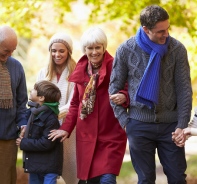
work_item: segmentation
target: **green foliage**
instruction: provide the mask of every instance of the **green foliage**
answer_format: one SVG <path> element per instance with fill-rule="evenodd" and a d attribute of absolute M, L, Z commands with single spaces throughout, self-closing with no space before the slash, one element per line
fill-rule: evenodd
<path fill-rule="evenodd" d="M 23 161 L 20 157 L 19 159 L 18 157 L 16 165 L 18 167 L 22 167 L 23 165 Z"/>
<path fill-rule="evenodd" d="M 61 24 L 62 22 L 63 24 L 63 20 L 66 12 L 70 12 L 71 10 L 71 4 L 69 3 L 74 2 L 78 0 L 65 0 L 67 1 L 63 0 L 54 0 L 54 8 L 58 13 L 58 14 L 56 18 L 57 22 Z"/>
<path fill-rule="evenodd" d="M 18 167 L 22 167 L 23 166 L 23 162 L 22 155 L 23 154 L 21 150 L 20 149 L 19 147 L 18 149 L 17 161 L 16 166 Z"/>
<path fill-rule="evenodd" d="M 139 15 L 141 10 L 148 5 L 157 4 L 165 8 L 168 12 L 170 16 L 171 25 L 174 25 L 179 27 L 183 27 L 187 28 L 190 35 L 196 36 L 197 30 L 197 25 L 193 23 L 197 21 L 196 13 L 197 5 L 196 0 L 140 0 L 142 1 L 136 0 L 126 0 L 122 1 L 118 0 L 85 0 L 86 5 L 93 5 L 92 12 L 90 16 L 90 22 L 103 22 L 113 20 L 121 20 L 122 24 L 121 28 L 125 33 L 129 34 L 132 30 L 136 30 L 136 26 L 139 26 Z"/>
<path fill-rule="evenodd" d="M 53 9 L 56 13 L 56 22 L 61 23 L 65 14 L 65 12 L 71 11 L 70 4 L 70 2 L 73 2 L 77 0 L 67 0 L 65 4 L 65 0 L 19 0 L 15 1 L 11 0 L 0 0 L 0 8 L 1 6 L 0 13 L 0 24 L 6 24 L 14 28 L 18 32 L 19 36 L 23 37 L 24 38 L 30 38 L 33 36 L 38 36 L 34 34 L 33 33 L 35 29 L 44 30 L 43 25 L 44 27 L 43 15 L 42 13 L 43 9 L 43 5 L 45 6 L 51 4 L 52 4 L 54 9 Z M 50 11 L 52 10 L 47 10 Z"/>
<path fill-rule="evenodd" d="M 197 82 L 197 38 L 197 0 L 83 0 L 87 9 L 91 10 L 89 17 L 89 23 L 92 24 L 108 23 L 111 25 L 111 31 L 116 33 L 115 40 L 110 40 L 110 42 L 122 42 L 123 35 L 129 37 L 135 34 L 140 25 L 139 19 L 139 15 L 141 11 L 146 5 L 157 4 L 165 8 L 168 12 L 170 16 L 171 27 L 176 28 L 178 36 L 174 36 L 185 45 L 188 51 L 189 60 L 191 68 L 191 72 L 192 82 Z M 60 26 L 73 28 L 73 33 L 80 32 L 81 29 L 84 29 L 84 25 L 87 25 L 87 20 L 79 22 L 74 18 L 68 14 L 74 10 L 72 8 L 74 3 L 82 4 L 82 0 L 13 0 L 0 0 L 0 25 L 5 24 L 9 25 L 15 29 L 22 40 L 25 44 L 19 45 L 16 54 L 19 59 L 21 58 L 26 62 L 29 45 L 33 39 L 40 37 L 44 35 L 47 39 L 56 31 L 58 30 Z M 33 76 L 32 66 L 28 71 L 27 77 Z M 81 14 L 85 13 L 83 7 L 76 10 Z M 197 91 L 194 94 L 196 97 Z"/>
<path fill-rule="evenodd" d="M 1 6 L 0 13 L 0 18 L 1 16 L 0 23 L 3 24 L 7 24 L 9 25 L 18 31 L 19 35 L 27 38 L 31 36 L 31 23 L 32 19 L 36 17 L 36 13 L 39 9 L 41 4 L 41 1 L 34 0 L 28 1 L 30 0 L 17 1 L 13 1 L 11 0 L 3 1 L 4 0 L 0 1 L 0 8 Z"/>
<path fill-rule="evenodd" d="M 188 165 L 187 169 L 186 173 L 187 171 L 187 173 L 190 177 L 194 177 L 197 178 L 197 174 L 196 170 L 197 164 L 197 155 L 192 155 L 192 157 L 191 155 L 187 161 L 187 165 Z"/>

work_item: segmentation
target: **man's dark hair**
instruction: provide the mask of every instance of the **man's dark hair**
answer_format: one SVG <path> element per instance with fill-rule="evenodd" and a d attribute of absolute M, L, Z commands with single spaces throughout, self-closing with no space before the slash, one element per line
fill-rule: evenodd
<path fill-rule="evenodd" d="M 157 5 L 150 5 L 152 6 L 148 6 L 142 10 L 140 14 L 140 18 L 141 26 L 145 26 L 149 29 L 153 29 L 158 22 L 168 20 L 169 18 L 169 16 L 166 10 L 161 7 Z"/>
<path fill-rule="evenodd" d="M 37 96 L 44 96 L 45 98 L 44 102 L 59 102 L 59 101 L 61 97 L 61 93 L 59 89 L 56 85 L 49 81 L 43 80 L 41 81 L 39 81 L 35 83 L 34 88 L 36 91 L 37 89 Z"/>

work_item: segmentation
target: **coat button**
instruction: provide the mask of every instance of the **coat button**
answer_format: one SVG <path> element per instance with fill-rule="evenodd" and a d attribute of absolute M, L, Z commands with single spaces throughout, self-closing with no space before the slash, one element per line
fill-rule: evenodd
<path fill-rule="evenodd" d="M 28 158 L 25 159 L 28 160 Z"/>

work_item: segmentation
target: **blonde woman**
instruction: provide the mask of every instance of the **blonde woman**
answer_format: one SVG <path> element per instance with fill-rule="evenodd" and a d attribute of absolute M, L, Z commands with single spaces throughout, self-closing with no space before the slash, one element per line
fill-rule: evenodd
<path fill-rule="evenodd" d="M 71 37 L 64 33 L 55 33 L 51 38 L 49 42 L 49 47 L 50 57 L 48 67 L 41 70 L 38 75 L 37 80 L 41 80 L 45 79 L 50 81 L 59 87 L 62 97 L 60 100 L 60 113 L 59 120 L 61 125 L 65 114 L 68 110 L 72 96 L 73 96 L 74 83 L 68 81 L 68 78 L 75 68 L 76 64 L 72 57 L 72 53 L 73 47 Z M 62 176 L 66 184 L 74 184 L 78 183 L 76 172 L 76 134 L 75 129 L 71 134 L 70 138 L 64 141 L 64 154 L 63 171 Z"/>

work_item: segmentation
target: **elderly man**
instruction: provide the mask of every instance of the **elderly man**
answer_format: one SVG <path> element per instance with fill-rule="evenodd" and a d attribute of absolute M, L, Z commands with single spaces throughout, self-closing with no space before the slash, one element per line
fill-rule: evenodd
<path fill-rule="evenodd" d="M 22 66 L 19 61 L 10 56 L 16 48 L 17 44 L 17 38 L 16 34 L 14 30 L 8 26 L 0 26 L 0 184 L 16 184 L 16 168 L 17 152 L 16 139 L 18 135 L 19 130 L 22 125 L 26 124 L 26 121 L 24 113 L 26 109 L 27 97 L 26 81 L 24 71 Z"/>

